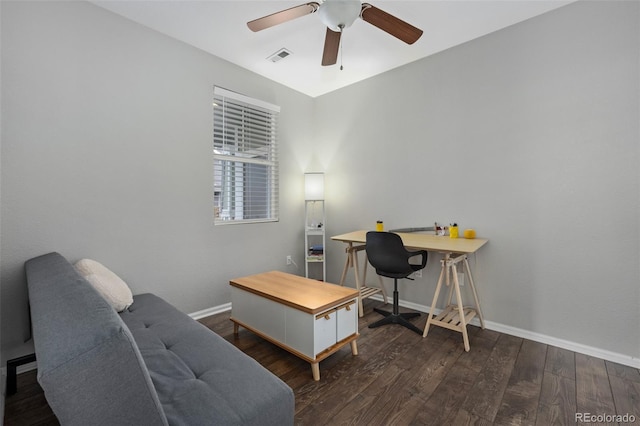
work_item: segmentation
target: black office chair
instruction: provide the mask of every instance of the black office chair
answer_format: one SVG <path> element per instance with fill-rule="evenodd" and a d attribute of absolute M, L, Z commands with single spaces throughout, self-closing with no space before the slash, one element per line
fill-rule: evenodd
<path fill-rule="evenodd" d="M 406 320 L 421 315 L 417 313 L 399 313 L 399 299 L 397 285 L 398 279 L 406 278 L 414 272 L 425 268 L 428 256 L 428 252 L 424 250 L 416 251 L 409 251 L 404 246 L 401 237 L 396 233 L 371 231 L 366 234 L 366 251 L 369 262 L 375 268 L 378 275 L 394 278 L 393 307 L 392 313 L 375 307 L 374 310 L 386 317 L 369 325 L 369 329 L 388 324 L 398 324 L 408 328 L 421 335 L 424 332 Z M 409 264 L 409 259 L 418 255 L 422 257 L 421 264 Z"/>

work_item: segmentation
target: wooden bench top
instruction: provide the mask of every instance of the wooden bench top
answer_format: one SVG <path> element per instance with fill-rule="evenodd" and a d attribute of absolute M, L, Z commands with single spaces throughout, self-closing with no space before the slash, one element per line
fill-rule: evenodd
<path fill-rule="evenodd" d="M 319 313 L 353 299 L 358 296 L 358 290 L 351 288 L 327 283 L 278 271 L 272 271 L 230 280 L 230 285 L 311 314 Z"/>

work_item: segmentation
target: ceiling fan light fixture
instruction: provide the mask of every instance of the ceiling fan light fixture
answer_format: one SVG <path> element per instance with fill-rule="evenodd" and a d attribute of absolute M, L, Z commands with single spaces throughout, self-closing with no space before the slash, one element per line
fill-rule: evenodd
<path fill-rule="evenodd" d="M 318 11 L 319 18 L 327 27 L 336 32 L 341 32 L 342 29 L 350 27 L 359 16 L 361 11 L 362 5 L 360 0 L 325 0 L 321 5 Z"/>
<path fill-rule="evenodd" d="M 248 27 L 254 32 L 263 30 L 288 21 L 317 12 L 322 23 L 327 27 L 321 66 L 335 65 L 341 48 L 341 39 L 343 30 L 351 26 L 355 20 L 359 18 L 398 39 L 408 44 L 414 44 L 421 36 L 424 31 L 368 3 L 364 3 L 360 0 L 323 0 L 319 0 L 303 4 L 268 15 L 248 22 Z M 277 61 L 283 57 L 276 57 Z"/>

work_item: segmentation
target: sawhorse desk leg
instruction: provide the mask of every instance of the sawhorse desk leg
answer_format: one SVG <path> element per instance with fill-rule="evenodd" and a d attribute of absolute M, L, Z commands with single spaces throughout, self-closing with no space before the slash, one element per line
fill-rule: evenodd
<path fill-rule="evenodd" d="M 365 258 L 363 277 L 361 281 L 360 276 L 360 272 L 358 256 L 358 252 L 365 250 L 366 245 L 353 246 L 353 243 L 348 243 L 346 250 L 347 255 L 340 282 L 340 285 L 344 285 L 347 272 L 351 266 L 354 270 L 356 288 L 359 292 L 358 303 L 358 309 L 359 317 L 364 317 L 362 300 L 380 292 L 382 293 L 385 305 L 387 302 L 387 295 L 383 284 L 382 279 L 378 274 L 379 288 L 369 287 L 366 286 L 366 273 L 368 260 Z"/>
<path fill-rule="evenodd" d="M 423 333 L 423 337 L 427 336 L 431 324 L 450 329 L 462 333 L 465 350 L 469 352 L 470 348 L 467 330 L 467 325 L 476 314 L 480 320 L 481 328 L 485 328 L 484 320 L 482 314 L 478 297 L 468 261 L 467 255 L 457 255 L 454 257 L 448 252 L 441 261 L 441 270 L 427 322 Z M 457 272 L 457 264 L 463 261 L 463 267 L 473 294 L 475 304 L 475 308 L 468 307 L 464 307 L 462 300 Z M 449 291 L 446 308 L 436 316 L 434 312 L 444 280 L 449 287 Z M 454 291 L 456 296 L 456 305 L 452 304 L 452 300 Z"/>

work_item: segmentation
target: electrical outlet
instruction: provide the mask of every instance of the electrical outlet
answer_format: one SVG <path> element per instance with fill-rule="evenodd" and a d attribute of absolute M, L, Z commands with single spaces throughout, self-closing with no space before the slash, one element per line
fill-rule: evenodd
<path fill-rule="evenodd" d="M 287 265 L 291 265 L 293 263 L 292 258 L 292 256 L 291 255 L 287 255 L 286 258 L 286 263 Z"/>
<path fill-rule="evenodd" d="M 465 274 L 462 272 L 458 272 L 457 274 L 458 282 L 460 287 L 464 286 L 464 280 Z"/>

